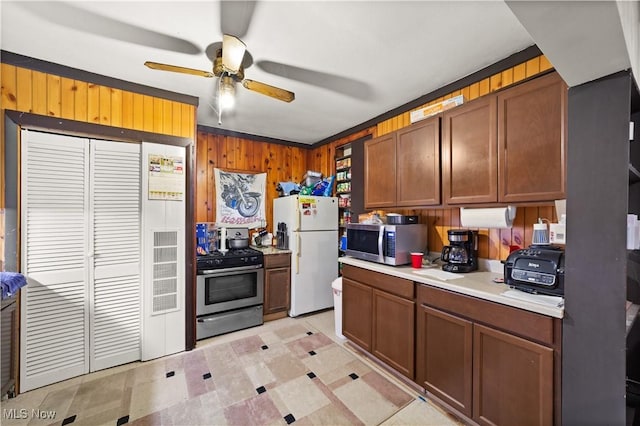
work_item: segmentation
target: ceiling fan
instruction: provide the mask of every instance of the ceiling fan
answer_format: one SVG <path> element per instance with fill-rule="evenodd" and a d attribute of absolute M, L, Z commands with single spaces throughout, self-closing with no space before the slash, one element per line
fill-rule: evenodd
<path fill-rule="evenodd" d="M 147 61 L 143 64 L 152 69 L 189 74 L 208 78 L 219 77 L 218 84 L 218 111 L 219 124 L 221 124 L 221 115 L 223 110 L 228 110 L 233 107 L 235 95 L 235 83 L 240 82 L 246 89 L 286 102 L 291 102 L 296 98 L 293 92 L 257 81 L 244 78 L 244 69 L 242 64 L 246 49 L 246 45 L 236 36 L 225 34 L 223 36 L 222 48 L 217 51 L 213 64 L 212 72 L 179 66 Z"/>

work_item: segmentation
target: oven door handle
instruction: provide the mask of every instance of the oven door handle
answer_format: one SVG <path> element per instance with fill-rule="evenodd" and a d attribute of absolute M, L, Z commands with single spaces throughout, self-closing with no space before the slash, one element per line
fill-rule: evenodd
<path fill-rule="evenodd" d="M 207 270 L 198 271 L 198 275 L 212 275 L 216 276 L 228 274 L 230 272 L 248 271 L 251 270 L 260 269 L 264 266 L 261 264 L 257 265 L 253 265 L 238 267 Z"/>

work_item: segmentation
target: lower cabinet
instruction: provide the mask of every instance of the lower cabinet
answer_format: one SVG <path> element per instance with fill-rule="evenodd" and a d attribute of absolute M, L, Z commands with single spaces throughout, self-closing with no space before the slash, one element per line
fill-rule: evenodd
<path fill-rule="evenodd" d="M 557 401 L 554 388 L 559 391 L 560 345 L 561 334 L 560 320 L 529 312 L 418 284 L 417 297 L 418 304 L 417 313 L 416 382 L 436 397 L 479 424 L 496 425 L 550 425 L 559 422 L 559 404 L 554 405 Z"/>
<path fill-rule="evenodd" d="M 263 311 L 265 320 L 269 320 L 284 317 L 286 316 L 290 306 L 291 254 L 288 253 L 264 255 L 264 262 L 265 267 L 264 276 L 264 302 Z"/>
<path fill-rule="evenodd" d="M 348 265 L 343 267 L 343 289 L 342 293 L 343 313 L 343 334 L 353 342 L 405 376 L 413 380 L 415 376 L 415 343 L 414 339 L 415 327 L 415 314 L 414 285 L 412 281 L 370 271 Z"/>

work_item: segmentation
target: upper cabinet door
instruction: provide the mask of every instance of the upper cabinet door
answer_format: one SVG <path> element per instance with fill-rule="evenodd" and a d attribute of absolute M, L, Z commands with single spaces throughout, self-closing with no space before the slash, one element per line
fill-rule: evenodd
<path fill-rule="evenodd" d="M 497 202 L 497 148 L 496 125 L 496 96 L 487 96 L 455 108 L 443 114 L 443 129 L 442 182 L 444 203 L 453 205 L 462 204 Z"/>
<path fill-rule="evenodd" d="M 436 116 L 405 128 L 397 132 L 396 152 L 397 160 L 396 174 L 397 190 L 396 206 L 416 206 L 439 205 L 441 200 L 440 193 L 440 117 Z"/>
<path fill-rule="evenodd" d="M 396 134 L 392 133 L 365 142 L 364 149 L 365 172 L 364 183 L 365 192 L 364 196 L 365 208 L 370 208 L 391 207 L 396 205 Z"/>
<path fill-rule="evenodd" d="M 500 201 L 505 202 L 532 201 L 544 201 L 565 198 L 566 137 L 567 87 L 556 72 L 506 90 L 498 95 L 499 189 Z"/>

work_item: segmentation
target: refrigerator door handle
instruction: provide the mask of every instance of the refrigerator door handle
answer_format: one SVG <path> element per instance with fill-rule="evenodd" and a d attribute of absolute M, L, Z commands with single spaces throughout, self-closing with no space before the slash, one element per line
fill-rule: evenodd
<path fill-rule="evenodd" d="M 296 275 L 300 274 L 299 273 L 299 266 L 300 258 L 302 254 L 301 241 L 302 241 L 299 231 L 297 234 L 297 245 L 296 264 Z"/>

